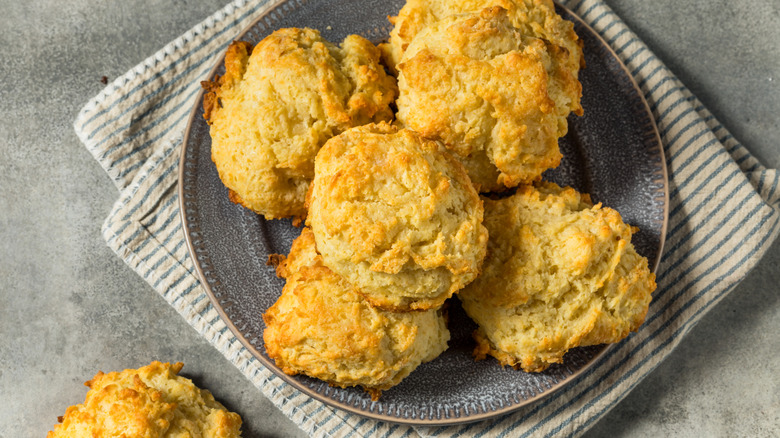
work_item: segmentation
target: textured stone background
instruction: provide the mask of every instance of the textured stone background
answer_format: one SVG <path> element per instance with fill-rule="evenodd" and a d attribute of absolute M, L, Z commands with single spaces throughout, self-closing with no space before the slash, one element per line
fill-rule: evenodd
<path fill-rule="evenodd" d="M 117 195 L 112 183 L 75 136 L 71 124 L 81 106 L 104 87 L 99 78 L 114 79 L 220 7 L 227 0 L 130 0 L 115 2 L 34 0 L 26 2 L 0 0 L 0 253 L 0 438 L 44 436 L 68 405 L 82 402 L 86 389 L 81 385 L 98 370 L 108 371 L 140 366 L 154 359 L 185 362 L 184 375 L 212 391 L 218 399 L 245 419 L 244 436 L 299 436 L 303 434 L 147 285 L 105 246 L 99 230 Z M 780 427 L 780 245 L 778 241 L 748 278 L 692 331 L 674 354 L 589 432 L 589 436 L 775 436 Z M 742 2 L 720 0 L 654 1 L 606 0 L 618 14 L 744 144 L 770 167 L 780 168 L 780 2 L 773 0 Z"/>

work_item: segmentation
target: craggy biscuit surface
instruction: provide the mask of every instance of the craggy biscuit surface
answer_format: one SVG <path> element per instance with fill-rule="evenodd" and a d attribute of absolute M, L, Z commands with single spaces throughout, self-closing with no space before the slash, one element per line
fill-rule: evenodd
<path fill-rule="evenodd" d="M 235 42 L 229 47 L 225 59 L 226 73 L 214 82 L 205 82 L 204 108 L 212 139 L 212 157 L 222 181 L 230 190 L 230 199 L 270 219 L 293 216 L 303 217 L 305 195 L 313 175 L 313 160 L 320 147 L 331 137 L 351 127 L 377 121 L 391 120 L 393 115 L 389 105 L 398 96 L 395 81 L 379 63 L 381 53 L 368 40 L 356 35 L 347 36 L 340 48 L 324 40 L 316 30 L 288 28 L 276 31 L 252 48 L 248 42 Z"/>
<path fill-rule="evenodd" d="M 557 167 L 561 158 L 557 140 L 568 131 L 567 117 L 571 111 L 581 113 L 580 99 L 581 89 L 576 70 L 570 69 L 568 51 L 544 39 L 527 34 L 513 25 L 505 9 L 497 6 L 474 13 L 452 16 L 431 24 L 415 35 L 397 66 L 399 73 L 398 121 L 402 124 L 421 133 L 425 137 L 438 140 L 464 160 L 470 177 L 481 192 L 496 191 L 537 180 L 546 169 Z"/>
<path fill-rule="evenodd" d="M 512 24 L 524 34 L 547 40 L 565 50 L 561 55 L 561 59 L 565 62 L 568 70 L 576 75 L 583 62 L 581 42 L 574 30 L 573 23 L 557 15 L 552 0 L 408 0 L 397 16 L 390 19 L 394 26 L 390 33 L 389 42 L 380 46 L 383 51 L 389 65 L 394 68 L 415 36 L 425 27 L 450 16 L 472 12 L 476 12 L 488 7 L 499 6 L 507 10 Z"/>
<path fill-rule="evenodd" d="M 288 279 L 279 299 L 263 316 L 266 326 L 263 336 L 267 353 L 285 373 L 293 375 L 299 373 L 324 380 L 335 386 L 344 387 L 361 385 L 377 400 L 381 392 L 397 384 L 421 364 L 434 359 L 445 350 L 450 337 L 441 309 L 422 312 L 393 313 L 373 307 L 360 296 L 349 283 L 326 267 L 315 248 L 314 237 L 309 228 L 304 228 L 301 235 L 294 242 L 289 256 L 277 266 L 277 274 Z"/>
<path fill-rule="evenodd" d="M 83 404 L 70 407 L 47 437 L 89 438 L 112 437 L 139 438 L 157 437 L 174 438 L 202 437 L 207 438 L 225 438 L 240 437 L 241 418 L 236 414 L 228 411 L 216 401 L 209 391 L 197 388 L 190 380 L 176 375 L 182 367 L 181 363 L 172 364 L 153 362 L 149 366 L 105 374 L 101 372 L 85 384 L 90 387 Z"/>
<path fill-rule="evenodd" d="M 544 371 L 550 364 L 560 362 L 567 350 L 574 347 L 617 342 L 639 327 L 644 320 L 655 287 L 654 276 L 649 270 L 647 260 L 637 254 L 630 242 L 632 231 L 615 210 L 591 205 L 588 195 L 581 195 L 571 188 L 562 188 L 550 183 L 541 183 L 538 188 L 521 185 L 514 196 L 498 200 L 485 199 L 485 223 L 490 233 L 488 252 L 481 276 L 458 294 L 466 313 L 480 326 L 475 335 L 478 345 L 474 355 L 479 359 L 490 353 L 502 363 L 531 372 Z"/>
<path fill-rule="evenodd" d="M 400 311 L 437 308 L 454 293 L 477 277 L 485 252 L 488 234 L 482 225 L 483 207 L 462 165 L 436 142 L 424 139 L 415 132 L 385 124 L 373 124 L 352 129 L 328 141 L 317 156 L 315 177 L 308 200 L 310 209 L 307 221 L 312 228 L 325 265 L 354 285 L 373 305 Z"/>

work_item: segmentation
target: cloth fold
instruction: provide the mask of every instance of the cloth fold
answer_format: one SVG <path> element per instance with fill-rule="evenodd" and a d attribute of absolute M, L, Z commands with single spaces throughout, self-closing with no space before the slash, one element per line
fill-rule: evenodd
<path fill-rule="evenodd" d="M 415 427 L 379 422 L 330 407 L 303 394 L 269 371 L 240 344 L 217 314 L 201 286 L 184 239 L 179 212 L 177 181 L 182 132 L 202 81 L 231 40 L 256 17 L 278 3 L 270 0 L 235 0 L 112 83 L 82 109 L 73 125 L 80 139 L 114 181 L 121 195 L 103 225 L 103 236 L 112 249 L 230 361 L 287 416 L 312 436 L 362 436 L 377 437 L 473 435 L 480 436 L 579 436 L 620 401 L 669 354 L 692 327 L 745 277 L 776 238 L 780 229 L 780 172 L 762 166 L 601 0 L 571 0 L 561 2 L 597 31 L 623 60 L 650 105 L 662 138 L 669 176 L 669 219 L 665 247 L 657 275 L 658 286 L 646 321 L 639 331 L 610 349 L 594 365 L 563 388 L 540 401 L 493 420 L 447 427 Z"/>

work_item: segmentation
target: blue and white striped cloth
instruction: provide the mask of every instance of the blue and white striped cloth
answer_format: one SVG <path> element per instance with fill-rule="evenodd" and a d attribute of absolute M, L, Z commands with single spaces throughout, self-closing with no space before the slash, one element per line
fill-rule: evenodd
<path fill-rule="evenodd" d="M 670 205 L 666 246 L 657 276 L 658 286 L 646 321 L 639 331 L 614 347 L 591 368 L 567 386 L 542 401 L 495 420 L 443 428 L 419 428 L 383 423 L 333 409 L 302 394 L 269 371 L 248 353 L 226 327 L 201 288 L 185 244 L 179 214 L 176 185 L 181 136 L 202 80 L 236 34 L 276 2 L 272 0 L 236 0 L 118 79 L 85 106 L 75 122 L 75 130 L 88 149 L 112 177 L 121 195 L 104 225 L 103 234 L 110 247 L 153 286 L 179 313 L 247 376 L 280 409 L 309 434 L 317 436 L 365 436 L 374 437 L 466 435 L 471 436 L 575 436 L 583 433 L 622 399 L 671 352 L 693 325 L 739 283 L 776 238 L 780 225 L 780 173 L 763 167 L 704 107 L 601 0 L 572 0 L 563 2 L 607 40 L 628 67 L 651 106 L 663 140 L 669 173 Z"/>

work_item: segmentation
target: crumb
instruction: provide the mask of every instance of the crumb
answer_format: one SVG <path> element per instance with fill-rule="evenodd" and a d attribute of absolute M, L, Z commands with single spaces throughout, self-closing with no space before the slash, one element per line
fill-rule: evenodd
<path fill-rule="evenodd" d="M 104 85 L 108 83 L 108 77 L 106 76 L 102 76 L 100 80 L 103 85 L 104 83 Z"/>
<path fill-rule="evenodd" d="M 266 263 L 267 266 L 273 266 L 275 269 L 285 258 L 285 256 L 280 254 L 268 254 L 268 259 Z"/>

